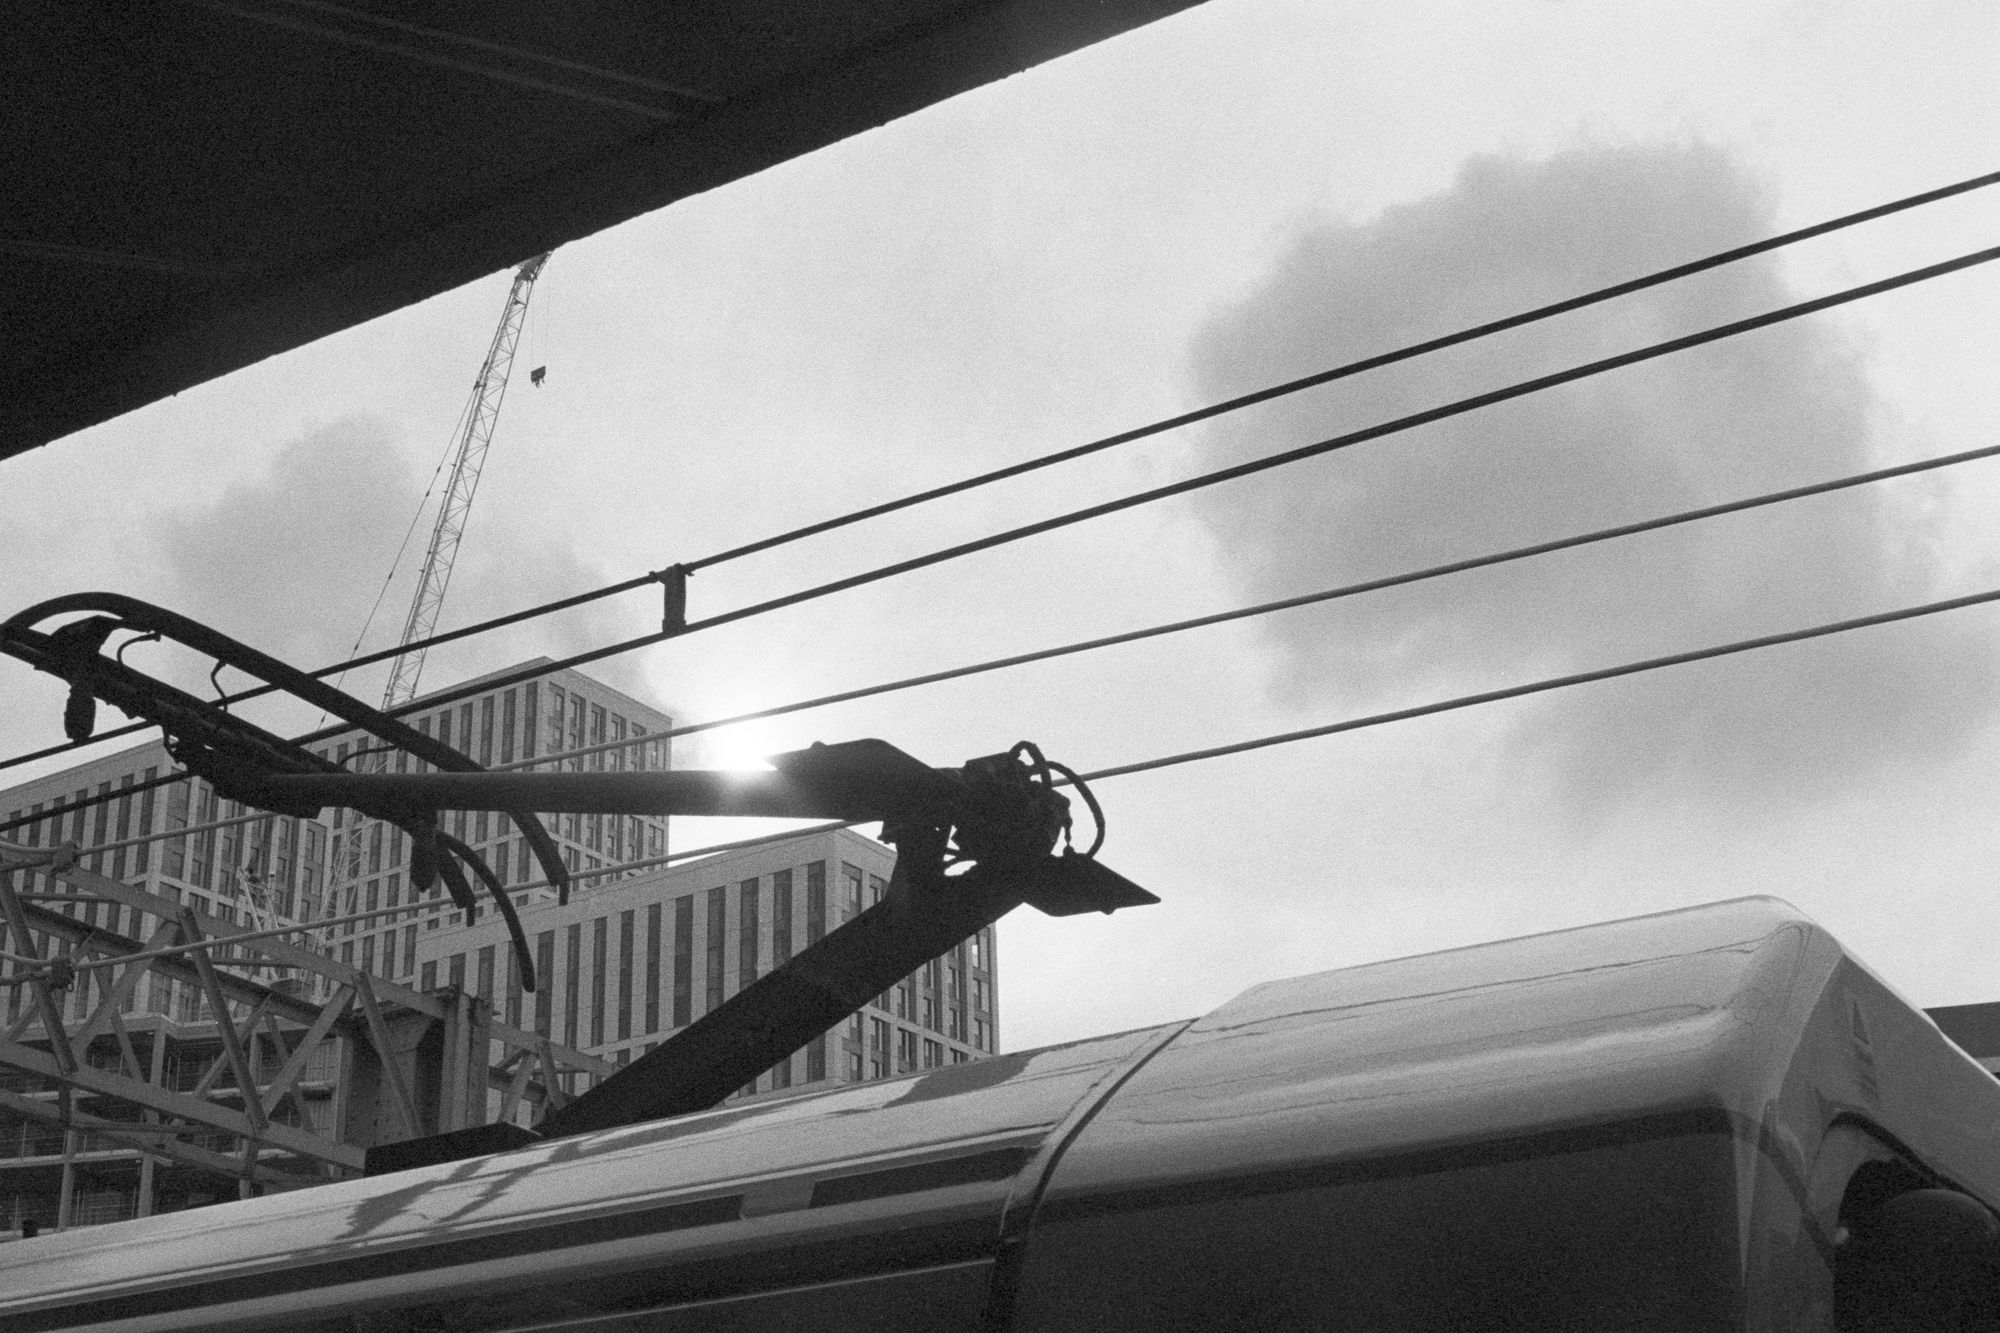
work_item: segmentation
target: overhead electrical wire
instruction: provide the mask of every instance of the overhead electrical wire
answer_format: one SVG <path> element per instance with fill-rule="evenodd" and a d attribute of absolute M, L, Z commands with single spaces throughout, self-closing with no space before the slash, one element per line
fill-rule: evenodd
<path fill-rule="evenodd" d="M 2000 601 L 2000 588 L 1910 607 L 1626 663 L 1369 715 L 1228 744 L 1094 770 L 1080 775 L 1083 780 L 1093 782 L 1448 712 L 1656 670 Z"/>
<path fill-rule="evenodd" d="M 394 716 L 441 706 L 679 637 L 803 603 L 1118 512 L 1301 461 L 1697 347 L 1800 318 L 2000 259 L 2000 247 L 1991 247 L 1895 275 L 1507 385 L 1367 427 L 1051 517 L 712 616 L 443 691 L 386 712 Z M 308 744 L 342 734 L 349 728 L 333 726 L 294 738 L 295 743 Z M 116 797 L 116 792 L 65 807 L 73 809 Z M 231 701 L 252 697 L 263 689 L 233 696 Z"/>
<path fill-rule="evenodd" d="M 1599 668 L 1241 741 L 1097 769 L 1054 782 L 1060 786 L 1126 776 L 1495 703 L 1597 682 L 1904 621 L 2000 601 L 2000 588 L 1983 592 Z M 825 823 L 603 868 L 591 878 L 824 832 L 868 820 Z M 425 904 L 405 905 L 305 924 L 210 939 L 210 946 L 399 913 L 418 914 L 428 910 Z M 118 963 L 179 953 L 196 946 L 176 946 L 139 955 L 118 955 Z M 509 887 L 509 892 L 536 886 L 526 883 Z"/>
<path fill-rule="evenodd" d="M 2000 446 L 1987 446 L 1689 509 L 1307 593 L 861 687 L 577 749 L 560 751 L 496 766 L 492 771 L 517 771 L 851 701 L 1351 597 L 1578 548 L 2000 456 Z M 84 849 L 91 854 L 257 821 L 270 815 L 257 814 L 155 833 Z M 0 824 L 0 832 L 54 818 L 76 807 L 66 807 Z M 107 800 L 190 776 L 178 773 L 93 798 Z M 653 860 L 628 863 L 609 869 L 629 869 L 682 860 L 681 853 Z"/>
<path fill-rule="evenodd" d="M 775 611 L 1112 514 L 1403 432 L 1612 371 L 1792 320 L 2000 259 L 2000 247 L 1991 247 L 1893 276 L 1491 390 L 1365 428 L 1058 515 L 678 626 L 444 691 L 394 713 L 439 706 L 675 638 Z M 336 728 L 299 738 L 307 743 L 340 733 Z"/>
<path fill-rule="evenodd" d="M 1539 556 L 2000 456 L 2000 446 L 1988 446 L 1677 512 L 1331 588 L 885 682 L 668 729 L 656 733 L 501 765 L 512 771 L 852 701 L 1350 597 Z"/>
<path fill-rule="evenodd" d="M 1998 171 L 1915 194 L 1509 316 L 1362 359 L 935 488 L 803 526 L 678 566 L 692 572 L 869 519 L 1017 476 L 1325 384 L 1571 312 L 1867 222 L 2000 183 Z M 497 629 L 659 583 L 665 571 L 658 571 L 348 660 L 309 673 L 323 677 Z M 104 731 L 89 741 L 67 743 L 0 760 L 1 770 L 146 729 L 142 723 Z M 270 693 L 266 686 L 226 697 L 231 704 Z M 672 635 L 664 634 L 645 641 L 656 642 Z"/>
<path fill-rule="evenodd" d="M 690 572 L 781 546 L 811 536 L 1045 468 L 1369 371 L 1585 308 L 1879 218 L 2000 183 L 2000 172 L 1993 172 L 1849 214 L 1499 319 L 1254 391 L 1106 437 L 754 541 L 685 565 Z"/>

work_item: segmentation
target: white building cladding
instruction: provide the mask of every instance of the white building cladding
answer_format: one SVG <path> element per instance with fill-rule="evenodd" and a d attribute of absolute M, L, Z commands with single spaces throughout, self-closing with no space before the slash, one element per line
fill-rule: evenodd
<path fill-rule="evenodd" d="M 846 829 L 835 829 L 612 882 L 557 906 L 551 898 L 530 904 L 520 913 L 542 986 L 532 995 L 520 987 L 503 923 L 490 914 L 471 926 L 416 934 L 417 989 L 457 986 L 487 1000 L 500 1020 L 625 1065 L 880 899 L 894 864 L 893 849 Z M 989 928 L 905 979 L 860 1013 L 742 1090 L 766 1093 L 820 1081 L 857 1082 L 974 1058 L 998 1049 L 993 930 Z"/>
<path fill-rule="evenodd" d="M 563 669 L 526 682 L 478 693 L 442 706 L 428 707 L 420 697 L 401 720 L 489 767 L 506 767 L 542 756 L 657 735 L 672 727 L 671 717 L 573 670 Z M 396 828 L 340 810 L 331 810 L 329 866 L 352 867 L 352 878 L 338 872 L 337 916 L 417 902 L 423 911 L 344 926 L 326 946 L 345 962 L 377 975 L 405 981 L 416 974 L 419 936 L 464 922 L 464 914 L 452 910 L 440 884 L 420 899 L 407 886 L 408 837 Z M 661 858 L 668 854 L 666 818 L 570 813 L 542 819 L 574 878 L 574 893 L 586 897 L 628 872 L 609 869 L 622 863 Z M 503 813 L 453 811 L 440 816 L 444 829 L 479 851 L 521 908 L 552 897 L 524 840 Z M 671 767 L 671 740 L 661 738 L 535 766 L 538 771 L 649 771 Z M 317 749 L 327 757 L 358 770 L 351 751 L 363 742 L 337 739 Z M 390 771 L 431 771 L 431 766 L 399 753 L 390 760 Z M 549 663 L 540 657 L 479 678 L 498 679 Z M 347 839 L 360 839 L 360 860 L 351 862 Z"/>

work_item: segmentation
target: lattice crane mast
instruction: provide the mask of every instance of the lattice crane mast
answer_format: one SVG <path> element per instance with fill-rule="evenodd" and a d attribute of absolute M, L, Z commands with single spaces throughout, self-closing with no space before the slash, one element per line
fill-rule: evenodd
<path fill-rule="evenodd" d="M 499 324 L 476 379 L 449 478 L 430 538 L 415 594 L 398 643 L 407 645 L 430 637 L 438 619 L 505 394 L 532 290 L 550 254 L 542 253 L 522 264 L 515 274 Z M 358 819 L 349 829 L 331 871 L 321 905 L 321 917 L 350 912 L 365 853 Z M 384 713 L 410 701 L 416 694 L 427 650 L 421 648 L 394 658 L 381 706 Z M 367 755 L 356 771 L 378 773 L 387 769 L 388 753 L 380 751 Z"/>

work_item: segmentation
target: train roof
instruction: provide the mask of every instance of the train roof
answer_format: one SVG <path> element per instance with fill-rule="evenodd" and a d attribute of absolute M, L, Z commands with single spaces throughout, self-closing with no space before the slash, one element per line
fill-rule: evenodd
<path fill-rule="evenodd" d="M 2000 1121 L 2000 1085 L 1811 921 L 1777 899 L 1754 898 L 1265 983 L 1195 1020 L 993 1058 L 917 1075 L 548 1142 L 497 1155 L 0 1246 L 0 1313 L 95 1302 L 104 1313 L 157 1309 L 168 1292 L 252 1295 L 273 1283 L 368 1287 L 385 1271 L 473 1263 L 503 1278 L 516 1248 L 559 1240 L 581 1275 L 640 1244 L 704 1254 L 830 1227 L 878 1227 L 889 1214 L 990 1237 L 997 1222 L 1044 1187 L 1050 1204 L 1321 1164 L 1478 1148 L 1571 1134 L 1726 1132 L 1803 1170 L 1824 1127 L 1839 1116 L 1868 1122 L 1989 1202 L 2000 1201 L 2000 1161 L 1988 1129 Z"/>

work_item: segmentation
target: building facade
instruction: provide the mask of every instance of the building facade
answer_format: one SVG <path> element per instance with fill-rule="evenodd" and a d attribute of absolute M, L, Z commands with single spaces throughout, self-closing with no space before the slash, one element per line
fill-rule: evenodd
<path fill-rule="evenodd" d="M 559 905 L 549 898 L 520 911 L 541 986 L 533 994 L 523 990 L 503 922 L 490 915 L 476 924 L 413 936 L 418 990 L 457 986 L 487 1001 L 497 1018 L 623 1067 L 882 898 L 894 865 L 894 850 L 848 829 L 832 829 L 616 881 Z M 997 993 L 993 933 L 991 927 L 901 981 L 840 1027 L 743 1088 L 745 1094 L 879 1078 L 973 1059 L 998 1050 Z"/>
<path fill-rule="evenodd" d="M 577 671 L 564 669 L 431 709 L 422 700 L 401 720 L 489 768 L 532 767 L 547 771 L 655 771 L 671 767 L 670 717 Z M 345 916 L 417 903 L 420 912 L 335 927 L 322 946 L 365 972 L 405 981 L 416 973 L 419 938 L 444 928 L 476 924 L 452 908 L 440 884 L 420 897 L 407 883 L 408 836 L 398 829 L 344 810 L 331 810 L 326 828 L 329 891 L 321 894 L 318 917 Z M 666 857 L 669 824 L 666 818 L 576 813 L 544 816 L 543 823 L 560 850 L 577 895 L 588 895 L 637 871 L 617 867 Z M 521 909 L 554 898 L 524 840 L 503 813 L 457 811 L 444 814 L 443 828 L 480 853 Z M 335 738 L 317 752 L 349 768 L 360 741 Z M 388 772 L 434 771 L 431 766 L 400 752 L 389 761 Z M 512 666 L 480 679 L 496 679 L 547 664 L 545 657 Z M 596 753 L 536 763 L 542 757 L 609 745 Z"/>

